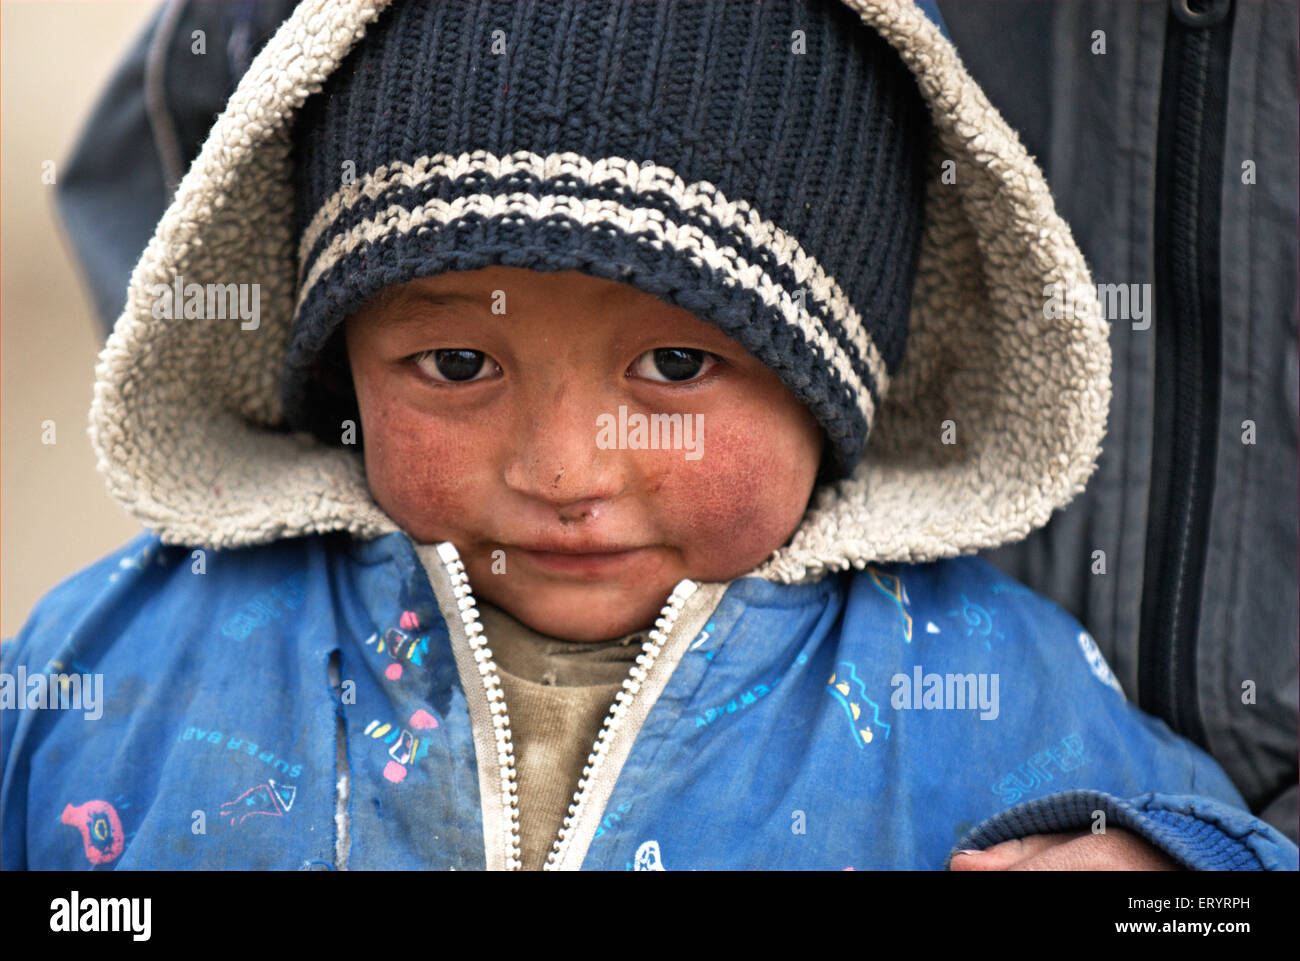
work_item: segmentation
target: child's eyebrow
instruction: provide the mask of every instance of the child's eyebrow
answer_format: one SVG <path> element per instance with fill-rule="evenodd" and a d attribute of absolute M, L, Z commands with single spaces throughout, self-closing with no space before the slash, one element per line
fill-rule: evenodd
<path fill-rule="evenodd" d="M 481 306 L 487 304 L 486 295 L 478 295 L 455 292 L 434 292 L 416 289 L 393 294 L 387 301 L 388 310 L 381 311 L 376 318 L 380 327 L 389 327 L 411 323 L 420 320 L 422 315 L 418 312 L 418 308 L 439 307 L 452 307 L 460 305 Z"/>

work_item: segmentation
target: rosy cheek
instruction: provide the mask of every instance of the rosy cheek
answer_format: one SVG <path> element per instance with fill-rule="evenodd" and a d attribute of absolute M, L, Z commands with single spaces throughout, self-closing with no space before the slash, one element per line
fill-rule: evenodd
<path fill-rule="evenodd" d="M 762 430 L 769 426 L 743 427 L 737 421 L 714 422 L 712 434 L 706 427 L 702 457 L 695 461 L 681 461 L 666 475 L 659 491 L 650 495 L 662 520 L 677 536 L 693 577 L 728 578 L 756 566 L 783 543 L 802 515 L 811 478 L 804 481 L 800 467 L 794 461 L 803 452 L 788 445 L 755 444 L 755 437 L 775 436 Z M 673 451 L 669 456 L 680 458 L 684 455 Z"/>
<path fill-rule="evenodd" d="M 433 419 L 388 407 L 378 409 L 365 430 L 365 455 L 368 484 L 378 503 L 401 526 L 423 543 L 448 538 L 454 530 L 445 523 L 448 518 L 468 519 L 474 515 L 475 492 L 482 486 L 475 483 L 476 457 L 483 457 L 466 438 L 465 431 L 452 428 Z"/>

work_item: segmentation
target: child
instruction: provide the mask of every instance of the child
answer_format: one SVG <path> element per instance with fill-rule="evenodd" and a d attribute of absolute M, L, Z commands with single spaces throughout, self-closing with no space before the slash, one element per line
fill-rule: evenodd
<path fill-rule="evenodd" d="M 959 866 L 1296 867 L 1296 846 L 1255 818 L 1210 758 L 1128 704 L 1089 636 L 1066 614 L 967 553 L 1022 536 L 1079 491 L 1094 465 L 1109 399 L 1107 340 L 1085 266 L 1032 163 L 920 9 L 891 2 L 378 4 L 308 0 L 260 54 L 219 120 L 134 274 L 129 301 L 98 367 L 91 435 L 112 491 L 152 532 L 51 592 L 5 657 L 5 671 L 103 675 L 101 717 L 12 709 L 3 723 L 4 867 L 507 868 L 941 868 L 963 848 Z"/>

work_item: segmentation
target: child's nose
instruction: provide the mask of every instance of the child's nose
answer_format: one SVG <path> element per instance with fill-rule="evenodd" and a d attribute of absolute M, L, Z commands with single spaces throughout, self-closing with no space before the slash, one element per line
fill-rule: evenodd
<path fill-rule="evenodd" d="M 509 488 L 557 507 L 569 521 L 589 515 L 594 504 L 619 496 L 626 486 L 622 451 L 599 449 L 597 441 L 599 405 L 561 394 L 547 399 L 530 408 L 516 421 L 515 440 L 506 464 L 504 480 Z"/>

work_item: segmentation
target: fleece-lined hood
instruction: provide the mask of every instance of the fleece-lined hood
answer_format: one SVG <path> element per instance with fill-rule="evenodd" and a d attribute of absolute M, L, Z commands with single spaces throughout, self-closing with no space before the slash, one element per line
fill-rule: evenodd
<path fill-rule="evenodd" d="M 865 454 L 851 478 L 820 487 L 792 540 L 752 573 L 780 582 L 797 582 L 872 562 L 923 562 L 979 550 L 1022 538 L 1082 490 L 1099 453 L 1110 396 L 1108 334 L 1083 257 L 1057 214 L 1042 173 L 960 63 L 953 46 L 917 6 L 895 0 L 844 2 L 894 47 L 913 74 L 933 119 L 923 238 L 912 302 L 907 353 L 880 406 Z M 263 544 L 284 537 L 335 531 L 370 539 L 397 529 L 368 493 L 361 453 L 284 430 L 279 388 L 298 289 L 290 131 L 295 113 L 322 84 L 387 5 L 387 0 L 304 0 L 253 61 L 183 181 L 132 275 L 126 306 L 100 358 L 91 415 L 91 440 L 114 498 L 167 543 L 222 547 Z M 195 283 L 222 301 L 242 285 L 256 318 L 230 311 L 198 317 L 160 307 L 160 288 L 177 290 L 175 306 L 184 306 Z M 821 268 L 796 249 L 791 256 L 815 277 Z"/>

